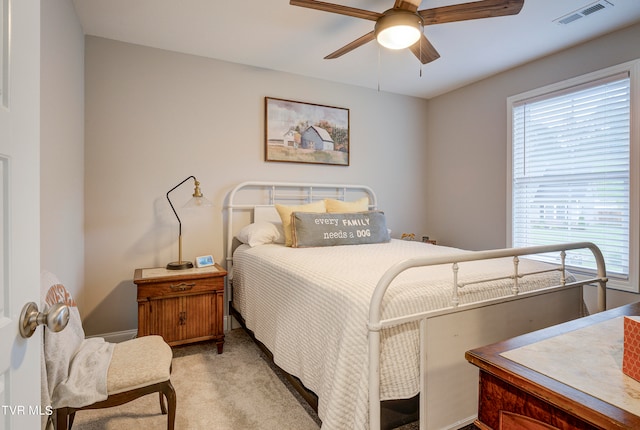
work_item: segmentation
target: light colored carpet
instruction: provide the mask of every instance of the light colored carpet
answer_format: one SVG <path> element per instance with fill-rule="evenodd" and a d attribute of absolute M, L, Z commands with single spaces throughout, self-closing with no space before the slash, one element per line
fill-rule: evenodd
<path fill-rule="evenodd" d="M 202 429 L 229 430 L 281 430 L 285 429 L 306 430 L 318 430 L 321 425 L 317 415 L 302 398 L 298 395 L 284 378 L 280 370 L 270 363 L 243 329 L 235 329 L 225 334 L 224 354 L 218 354 L 214 343 L 203 343 L 173 348 L 172 380 L 177 396 L 176 430 L 198 430 Z M 119 430 L 166 429 L 167 418 L 160 411 L 158 395 L 154 393 L 117 407 L 106 409 L 81 411 L 77 413 L 73 426 L 73 430 Z M 396 430 L 418 430 L 418 422 L 400 427 Z M 476 429 L 471 425 L 460 430 Z"/>
<path fill-rule="evenodd" d="M 173 370 L 171 379 L 177 394 L 176 430 L 194 430 L 205 429 L 228 430 L 251 429 L 279 430 L 287 428 L 302 430 L 319 430 L 319 422 L 314 412 L 295 396 L 264 359 L 263 354 L 243 330 L 235 329 L 226 334 L 223 354 L 217 355 L 215 343 L 204 343 L 174 348 Z M 81 411 L 76 414 L 73 430 L 111 429 L 116 430 L 160 429 L 166 428 L 166 416 L 160 414 L 158 394 L 151 394 L 121 406 L 108 409 Z"/>

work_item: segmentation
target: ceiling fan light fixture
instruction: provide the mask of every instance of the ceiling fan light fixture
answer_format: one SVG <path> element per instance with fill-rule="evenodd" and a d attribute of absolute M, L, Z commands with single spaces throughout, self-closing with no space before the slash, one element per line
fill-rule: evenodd
<path fill-rule="evenodd" d="M 375 35 L 378 43 L 384 47 L 391 49 L 403 49 L 413 45 L 419 40 L 422 34 L 422 20 L 420 16 L 414 13 L 403 10 L 392 9 L 388 11 L 376 22 L 375 29 Z"/>

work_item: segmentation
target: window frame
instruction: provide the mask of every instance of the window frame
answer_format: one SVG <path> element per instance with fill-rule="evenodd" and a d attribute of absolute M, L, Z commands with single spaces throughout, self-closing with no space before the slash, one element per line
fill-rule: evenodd
<path fill-rule="evenodd" d="M 629 292 L 640 293 L 639 275 L 640 261 L 640 116 L 640 59 L 621 64 L 545 86 L 512 96 L 507 98 L 507 194 L 506 199 L 507 247 L 513 246 L 513 195 L 513 106 L 523 101 L 554 92 L 563 91 L 620 73 L 628 73 L 630 80 L 630 172 L 629 185 L 630 189 L 629 202 L 630 207 L 629 222 L 629 272 L 628 277 L 609 277 L 608 287 Z"/>

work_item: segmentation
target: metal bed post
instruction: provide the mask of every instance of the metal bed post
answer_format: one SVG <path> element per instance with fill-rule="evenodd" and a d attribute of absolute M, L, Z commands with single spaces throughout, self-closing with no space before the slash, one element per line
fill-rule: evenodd
<path fill-rule="evenodd" d="M 519 286 L 518 282 L 519 276 L 518 269 L 519 263 L 519 259 L 517 256 L 513 257 L 514 273 L 514 280 L 512 289 L 512 293 L 515 295 L 519 293 Z"/>
<path fill-rule="evenodd" d="M 454 262 L 452 266 L 453 276 L 453 281 L 452 302 L 452 306 L 457 307 L 459 304 L 458 291 L 459 287 L 458 280 L 458 276 L 459 268 L 458 263 Z"/>

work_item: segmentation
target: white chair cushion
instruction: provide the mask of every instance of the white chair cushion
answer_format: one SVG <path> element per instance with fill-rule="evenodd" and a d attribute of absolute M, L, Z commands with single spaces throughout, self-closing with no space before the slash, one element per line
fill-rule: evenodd
<path fill-rule="evenodd" d="M 145 336 L 116 344 L 108 370 L 107 379 L 107 391 L 109 395 L 115 394 L 169 380 L 172 357 L 172 350 L 160 335 Z"/>

